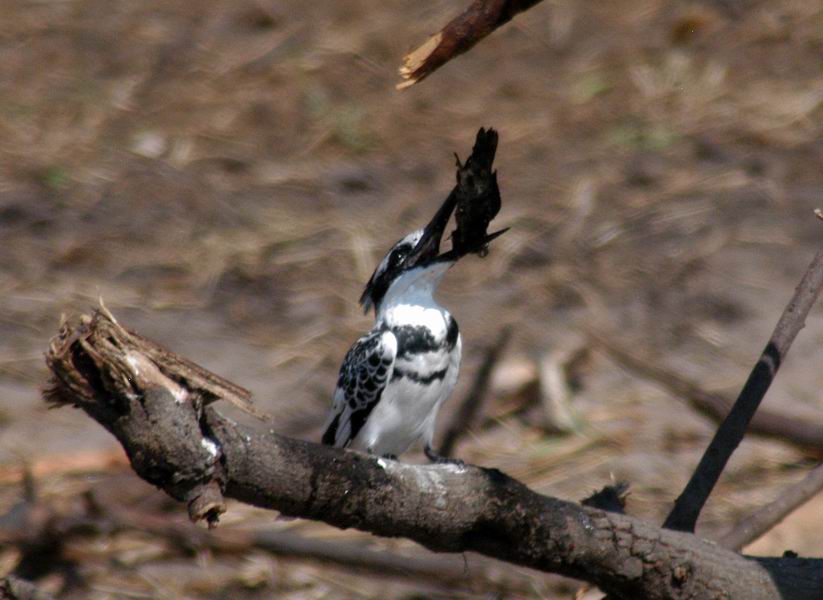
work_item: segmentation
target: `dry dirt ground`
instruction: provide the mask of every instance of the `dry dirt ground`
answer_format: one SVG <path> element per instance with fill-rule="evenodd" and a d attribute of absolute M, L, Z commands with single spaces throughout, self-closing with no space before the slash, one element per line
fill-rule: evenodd
<path fill-rule="evenodd" d="M 130 492 L 130 502 L 184 515 L 121 467 L 100 465 L 99 456 L 118 455 L 113 440 L 85 416 L 69 409 L 47 411 L 38 394 L 47 377 L 42 355 L 63 314 L 76 314 L 102 299 L 122 322 L 248 388 L 282 432 L 316 440 L 343 353 L 370 322 L 355 302 L 381 251 L 427 218 L 452 186 L 454 150 L 465 157 L 479 125 L 500 130 L 498 165 L 504 207 L 498 222 L 511 227 L 486 259 L 468 258 L 449 273 L 439 298 L 458 318 L 464 338 L 464 363 L 456 399 L 470 386 L 486 346 L 507 323 L 514 331 L 498 380 L 583 344 L 582 326 L 595 327 L 712 390 L 735 395 L 823 235 L 812 209 L 823 204 L 823 7 L 820 0 L 545 1 L 421 84 L 401 93 L 394 89 L 401 56 L 451 17 L 461 3 L 253 1 L 4 0 L 0 5 L 0 501 L 4 512 L 22 497 L 18 466 L 27 462 L 35 472 L 38 498 L 60 505 L 113 481 Z M 663 389 L 624 370 L 595 350 L 573 370 L 574 432 L 549 434 L 540 413 L 496 392 L 456 450 L 465 460 L 501 468 L 544 493 L 577 500 L 614 478 L 631 482 L 630 513 L 660 521 L 710 438 L 714 426 Z M 39 584 L 63 598 L 359 598 L 490 597 L 468 579 L 448 589 L 424 580 L 390 578 L 260 553 L 184 555 L 146 535 L 92 534 L 73 541 L 53 564 L 28 567 Z M 715 535 L 809 470 L 814 457 L 781 440 L 745 439 L 703 515 L 701 532 Z M 764 404 L 800 419 L 823 419 L 823 308 L 816 308 Z M 279 530 L 419 555 L 423 551 L 404 541 L 384 541 L 232 505 L 225 526 Z M 749 551 L 823 555 L 823 501 L 809 505 Z M 502 566 L 521 586 L 504 597 L 571 597 L 578 584 Z M 19 567 L 19 549 L 0 549 L 1 575 Z"/>

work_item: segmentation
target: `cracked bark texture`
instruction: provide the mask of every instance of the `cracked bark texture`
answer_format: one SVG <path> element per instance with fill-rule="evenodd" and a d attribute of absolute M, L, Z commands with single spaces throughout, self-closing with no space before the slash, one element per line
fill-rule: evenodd
<path fill-rule="evenodd" d="M 288 515 L 319 520 L 340 528 L 352 527 L 382 536 L 409 538 L 436 552 L 473 551 L 508 562 L 590 581 L 605 591 L 625 598 L 676 599 L 804 600 L 821 598 L 823 587 L 823 559 L 759 559 L 745 557 L 689 534 L 661 528 L 634 518 L 537 494 L 499 471 L 472 466 L 404 464 L 243 427 L 221 416 L 213 406 L 205 408 L 195 400 L 199 391 L 189 389 L 182 395 L 174 370 L 151 367 L 133 346 L 129 346 L 124 360 L 112 339 L 126 334 L 107 312 L 99 311 L 76 326 L 67 324 L 52 343 L 47 359 L 55 377 L 49 399 L 78 406 L 112 432 L 124 446 L 138 475 L 188 504 L 191 517 L 214 524 L 223 508 L 222 495 Z"/>

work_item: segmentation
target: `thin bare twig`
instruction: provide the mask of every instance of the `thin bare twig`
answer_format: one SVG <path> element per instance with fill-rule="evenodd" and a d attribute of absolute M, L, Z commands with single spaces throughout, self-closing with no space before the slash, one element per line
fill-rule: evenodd
<path fill-rule="evenodd" d="M 814 469 L 800 482 L 782 489 L 775 500 L 752 513 L 740 521 L 729 531 L 718 540 L 718 544 L 733 550 L 739 550 L 756 540 L 777 525 L 788 515 L 801 506 L 823 489 L 823 463 Z"/>
<path fill-rule="evenodd" d="M 465 11 L 451 21 L 436 34 L 404 57 L 404 63 L 399 72 L 404 81 L 397 85 L 397 89 L 405 89 L 420 81 L 450 60 L 467 51 L 484 38 L 509 21 L 517 14 L 526 10 L 539 3 L 542 0 L 475 0 Z"/>
<path fill-rule="evenodd" d="M 664 523 L 665 528 L 683 531 L 694 531 L 697 519 L 714 486 L 732 454 L 744 436 L 747 428 L 799 331 L 804 327 L 806 317 L 823 287 L 823 250 L 819 250 L 813 259 L 789 303 L 780 318 L 770 339 L 753 369 L 730 412 L 720 425 L 693 474 Z"/>
<path fill-rule="evenodd" d="M 478 370 L 474 381 L 469 391 L 454 414 L 444 435 L 440 451 L 443 456 L 450 456 L 458 439 L 466 433 L 477 416 L 488 389 L 492 371 L 502 355 L 511 337 L 511 327 L 506 326 L 501 329 L 496 338 L 487 349 L 483 362 Z"/>

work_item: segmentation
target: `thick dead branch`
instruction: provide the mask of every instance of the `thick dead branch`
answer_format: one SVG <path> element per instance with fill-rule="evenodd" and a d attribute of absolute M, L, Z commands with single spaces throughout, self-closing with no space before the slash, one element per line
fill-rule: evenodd
<path fill-rule="evenodd" d="M 636 519 L 541 495 L 494 469 L 452 465 L 413 466 L 267 433 L 259 433 L 225 419 L 211 406 L 199 414 L 195 406 L 176 396 L 177 383 L 157 380 L 151 369 L 134 369 L 131 363 L 149 359 L 130 350 L 131 362 L 98 332 L 116 326 L 105 314 L 99 312 L 76 325 L 66 324 L 51 345 L 47 360 L 55 376 L 51 394 L 81 408 L 118 437 L 138 474 L 176 498 L 191 502 L 209 484 L 216 481 L 225 496 L 292 516 L 320 520 L 340 528 L 353 527 L 382 536 L 409 538 L 437 552 L 473 551 L 516 564 L 586 580 L 609 592 L 627 597 L 651 599 L 710 598 L 789 600 L 818 598 L 823 581 L 823 560 L 791 558 L 747 558 L 685 533 L 662 529 Z M 210 522 L 217 517 L 215 512 L 205 516 Z"/>
<path fill-rule="evenodd" d="M 798 332 L 805 326 L 805 319 L 823 287 L 823 249 L 816 254 L 775 327 L 771 337 L 743 387 L 732 409 L 720 425 L 693 474 L 664 523 L 664 527 L 684 531 L 694 531 L 698 516 L 732 454 L 739 444 Z"/>
<path fill-rule="evenodd" d="M 222 391 L 210 383 L 220 378 L 176 376 L 179 372 L 188 373 L 187 362 L 167 350 L 157 351 L 159 346 L 123 329 L 106 310 L 101 308 L 91 317 L 83 317 L 75 324 L 64 323 L 59 334 L 52 342 L 46 360 L 54 375 L 54 383 L 44 394 L 50 404 L 72 404 L 79 406 L 111 432 L 123 446 L 135 471 L 147 481 L 161 487 L 175 499 L 187 502 L 191 518 L 214 524 L 225 509 L 219 484 L 221 467 L 217 447 L 201 434 L 199 421 L 204 404 L 203 399 L 215 400 Z M 232 384 L 222 387 L 229 395 L 234 393 Z"/>
<path fill-rule="evenodd" d="M 805 503 L 823 489 L 823 463 L 809 473 L 803 480 L 780 491 L 779 495 L 775 500 L 742 519 L 736 526 L 717 541 L 720 545 L 735 550 L 739 550 L 756 540 L 782 521 L 785 517 Z"/>
<path fill-rule="evenodd" d="M 488 390 L 491 374 L 509 342 L 511 335 L 511 327 L 503 327 L 493 342 L 487 349 L 483 362 L 478 371 L 472 386 L 450 421 L 445 433 L 440 451 L 443 456 L 451 456 L 454 447 L 459 438 L 468 431 L 480 411 L 481 406 Z"/>
<path fill-rule="evenodd" d="M 683 400 L 698 412 L 718 422 L 722 421 L 729 413 L 733 404 L 732 399 L 721 394 L 707 391 L 696 382 L 684 377 L 679 373 L 661 366 L 654 357 L 641 354 L 619 343 L 615 337 L 589 329 L 586 334 L 592 342 L 623 367 L 664 387 L 676 398 Z M 823 452 L 823 421 L 816 422 L 791 416 L 766 409 L 760 409 L 754 416 L 749 425 L 749 432 L 779 439 L 818 453 Z"/>
<path fill-rule="evenodd" d="M 422 80 L 450 60 L 467 51 L 484 38 L 509 21 L 516 15 L 537 4 L 542 0 L 475 0 L 465 11 L 451 21 L 440 31 L 404 57 L 404 63 L 400 70 L 400 74 L 404 81 L 397 85 L 397 89 L 404 89 Z"/>

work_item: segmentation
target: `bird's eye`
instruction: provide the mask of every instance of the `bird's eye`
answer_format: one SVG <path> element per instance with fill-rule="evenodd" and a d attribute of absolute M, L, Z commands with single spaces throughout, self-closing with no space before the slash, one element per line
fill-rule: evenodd
<path fill-rule="evenodd" d="M 390 263 L 392 267 L 399 266 L 405 259 L 409 251 L 403 248 L 404 249 L 397 249 L 393 251 L 390 257 Z"/>

